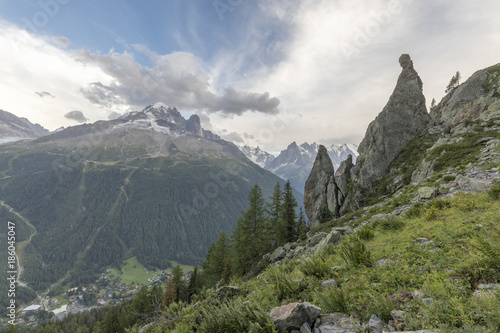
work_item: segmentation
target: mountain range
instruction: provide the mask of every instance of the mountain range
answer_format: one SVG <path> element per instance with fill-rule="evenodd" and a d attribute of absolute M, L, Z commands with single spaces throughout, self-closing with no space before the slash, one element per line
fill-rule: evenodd
<path fill-rule="evenodd" d="M 286 149 L 281 151 L 277 157 L 262 150 L 258 147 L 254 148 L 247 146 L 240 148 L 243 153 L 251 160 L 265 169 L 270 171 L 282 178 L 291 181 L 292 186 L 298 191 L 303 194 L 305 183 L 312 167 L 320 145 L 316 143 L 311 144 L 307 143 L 303 143 L 299 146 L 296 142 L 292 142 Z M 359 146 L 352 144 L 334 144 L 326 148 L 335 169 L 340 166 L 341 162 L 345 160 L 351 155 L 355 164 L 358 154 L 357 150 Z"/>
<path fill-rule="evenodd" d="M 24 118 L 20 118 L 9 112 L 0 109 L 0 144 L 4 143 L 17 141 L 22 139 L 26 139 L 35 138 L 49 134 L 49 131 L 44 128 L 38 124 L 31 123 L 28 119 Z"/>
<path fill-rule="evenodd" d="M 79 283 L 94 281 L 96 275 L 104 268 L 134 256 L 147 267 L 168 268 L 170 259 L 185 263 L 200 263 L 211 244 L 223 230 L 229 233 L 242 210 L 246 209 L 248 192 L 256 184 L 261 186 L 265 198 L 270 197 L 275 183 L 284 184 L 284 180 L 254 164 L 234 145 L 203 129 L 197 115 L 185 120 L 176 108 L 157 102 L 141 111 L 128 113 L 117 119 L 70 127 L 41 137 L 46 132 L 28 132 L 29 124 L 14 119 L 12 127 L 26 128 L 17 132 L 21 136 L 38 138 L 6 143 L 0 146 L 0 186 L 1 214 L 8 220 L 18 220 L 21 216 L 30 226 L 19 220 L 20 241 L 30 240 L 21 249 L 23 272 L 20 279 L 36 290 L 44 289 L 56 281 Z M 302 194 L 294 192 L 297 201 L 302 203 Z"/>

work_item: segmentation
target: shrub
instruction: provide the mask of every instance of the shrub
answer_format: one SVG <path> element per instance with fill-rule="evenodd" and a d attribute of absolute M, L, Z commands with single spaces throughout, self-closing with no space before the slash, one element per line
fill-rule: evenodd
<path fill-rule="evenodd" d="M 446 175 L 442 178 L 444 182 L 450 182 L 455 180 L 456 178 L 456 176 L 454 175 Z"/>
<path fill-rule="evenodd" d="M 301 290 L 301 285 L 293 280 L 291 276 L 287 270 L 279 265 L 271 265 L 264 274 L 264 278 L 267 283 L 274 289 L 274 293 L 277 297 L 279 301 L 286 298 L 293 298 L 297 297 Z"/>
<path fill-rule="evenodd" d="M 488 190 L 488 196 L 493 200 L 499 200 L 500 198 L 500 184 L 497 184 Z"/>
<path fill-rule="evenodd" d="M 485 257 L 485 261 L 488 266 L 494 269 L 500 269 L 500 230 L 492 230 L 492 231 L 488 239 L 480 237 L 476 237 L 475 241 L 472 244 L 474 248 L 481 252 L 481 254 Z"/>
<path fill-rule="evenodd" d="M 356 238 L 357 236 L 360 240 L 364 240 L 367 241 L 373 239 L 375 235 L 374 231 L 370 228 L 365 226 L 357 231 L 355 234 Z"/>
<path fill-rule="evenodd" d="M 392 231 L 401 229 L 404 225 L 404 222 L 399 218 L 394 216 L 390 216 L 390 217 L 380 219 L 375 222 L 376 226 L 377 227 L 382 230 L 387 231 Z"/>
<path fill-rule="evenodd" d="M 438 219 L 439 215 L 438 210 L 433 206 L 431 206 L 427 211 L 425 215 L 425 220 L 428 221 L 432 221 Z"/>
<path fill-rule="evenodd" d="M 330 287 L 323 291 L 318 293 L 319 302 L 319 306 L 322 308 L 322 312 L 326 313 L 339 312 L 345 313 L 349 313 L 350 309 L 351 301 L 351 296 L 349 290 L 345 287 Z"/>
<path fill-rule="evenodd" d="M 457 201 L 456 205 L 461 211 L 468 212 L 475 210 L 477 208 L 476 203 L 474 200 L 469 197 L 465 198 L 465 197 Z"/>
<path fill-rule="evenodd" d="M 384 321 L 387 322 L 393 318 L 390 313 L 394 308 L 394 304 L 390 297 L 376 294 L 370 294 L 368 304 L 366 311 L 366 315 L 364 316 L 368 321 L 370 314 L 374 314 Z"/>
<path fill-rule="evenodd" d="M 256 333 L 261 332 L 267 332 L 272 333 L 276 332 L 276 328 L 272 320 L 267 311 L 263 310 L 259 305 L 249 302 L 243 302 L 237 298 L 236 300 L 223 304 L 218 307 L 207 306 L 200 311 L 201 315 L 199 319 L 199 324 L 197 328 L 197 332 L 205 332 L 209 333 L 216 332 L 252 332 Z"/>
<path fill-rule="evenodd" d="M 440 210 L 451 207 L 451 203 L 448 201 L 441 199 L 434 199 L 430 201 L 429 200 L 426 204 L 426 207 L 431 208 L 435 208 L 439 210 Z"/>
<path fill-rule="evenodd" d="M 417 218 L 421 216 L 423 211 L 423 204 L 421 203 L 417 203 L 414 205 L 405 212 L 405 217 L 410 218 Z"/>
<path fill-rule="evenodd" d="M 371 253 L 366 247 L 364 243 L 358 238 L 354 236 L 348 236 L 343 239 L 339 245 L 337 251 L 339 255 L 346 264 L 356 267 L 363 265 L 368 266 L 372 265 Z"/>
<path fill-rule="evenodd" d="M 391 204 L 394 208 L 400 207 L 410 203 L 411 198 L 406 194 L 402 194 L 392 199 Z"/>
<path fill-rule="evenodd" d="M 330 265 L 327 260 L 324 260 L 321 256 L 316 254 L 305 260 L 300 263 L 298 267 L 303 274 L 307 276 L 313 276 L 320 279 L 325 278 L 331 275 Z"/>

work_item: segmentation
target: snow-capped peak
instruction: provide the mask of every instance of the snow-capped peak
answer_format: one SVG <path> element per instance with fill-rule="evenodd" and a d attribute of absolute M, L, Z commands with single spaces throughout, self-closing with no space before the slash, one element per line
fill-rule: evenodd
<path fill-rule="evenodd" d="M 157 102 L 151 106 L 154 108 L 163 108 L 168 109 L 171 107 L 161 102 Z"/>

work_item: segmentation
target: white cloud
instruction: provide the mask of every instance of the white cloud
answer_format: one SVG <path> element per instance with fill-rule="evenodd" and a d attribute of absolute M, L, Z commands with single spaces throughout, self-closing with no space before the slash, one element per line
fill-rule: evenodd
<path fill-rule="evenodd" d="M 249 76 L 244 89 L 253 90 L 258 87 L 280 98 L 282 116 L 292 120 L 288 122 L 285 129 L 273 130 L 269 118 L 258 115 L 237 119 L 211 121 L 241 133 L 247 131 L 256 137 L 256 143 L 272 151 L 286 146 L 293 141 L 345 142 L 360 143 L 368 125 L 383 108 L 392 92 L 401 69 L 397 60 L 402 53 L 410 53 L 424 84 L 424 92 L 429 103 L 434 96 L 438 100 L 444 95 L 444 88 L 453 74 L 460 69 L 464 80 L 477 70 L 499 62 L 498 53 L 500 46 L 500 7 L 492 0 L 473 2 L 462 0 L 453 2 L 439 1 L 431 3 L 408 0 L 372 1 L 358 1 L 306 0 L 292 4 L 285 0 L 271 2 L 262 0 L 260 12 L 255 15 L 269 17 L 285 26 L 292 32 L 288 38 L 283 40 L 280 53 L 284 55 L 277 63 L 261 67 L 257 75 Z M 224 56 L 224 63 L 237 66 L 240 54 L 228 52 Z M 250 34 L 249 38 L 252 51 L 261 40 L 259 36 Z M 254 21 L 265 25 L 270 20 L 261 18 Z M 261 135 L 266 127 L 269 135 Z M 261 50 L 269 46 L 262 43 Z M 271 131 L 273 139 L 267 140 Z M 238 73 L 237 67 L 231 72 Z"/>
<path fill-rule="evenodd" d="M 85 109 L 88 117 L 92 121 L 103 119 L 109 112 L 93 105 L 81 95 L 79 90 L 83 83 L 98 81 L 108 83 L 111 78 L 95 66 L 84 65 L 75 61 L 67 52 L 52 45 L 50 38 L 38 37 L 33 36 L 22 30 L 5 22 L 0 22 L 0 62 L 4 64 L 0 70 L 0 91 L 2 91 L 2 98 L 0 108 L 26 118 L 47 128 L 52 130 L 62 126 L 69 126 L 75 124 L 70 120 L 64 117 L 68 110 Z M 50 94 L 53 98 L 39 98 Z"/>
<path fill-rule="evenodd" d="M 201 109 L 210 112 L 221 112 L 228 115 L 241 115 L 247 111 L 261 112 L 267 114 L 274 114 L 279 113 L 279 99 L 266 92 L 260 93 L 241 91 L 231 87 L 227 87 L 222 94 L 210 90 L 209 75 L 201 71 L 202 61 L 189 52 L 176 52 L 164 55 L 160 55 L 141 45 L 133 45 L 135 50 L 148 56 L 154 65 L 150 68 L 143 66 L 136 61 L 131 53 L 126 52 L 120 53 L 110 52 L 106 54 L 94 54 L 87 50 L 82 50 L 74 53 L 78 60 L 85 64 L 96 65 L 113 78 L 112 83 L 93 82 L 81 89 L 83 95 L 92 103 L 106 107 L 110 107 L 114 105 L 126 105 L 139 108 L 157 101 L 162 101 L 182 109 Z"/>

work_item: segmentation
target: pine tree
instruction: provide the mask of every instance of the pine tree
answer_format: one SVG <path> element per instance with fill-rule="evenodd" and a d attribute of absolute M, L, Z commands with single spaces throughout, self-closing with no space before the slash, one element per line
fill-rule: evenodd
<path fill-rule="evenodd" d="M 269 231 L 272 238 L 272 248 L 275 248 L 279 244 L 283 243 L 282 226 L 283 228 L 282 213 L 283 208 L 282 205 L 282 194 L 279 182 L 277 183 L 274 188 L 273 194 L 270 198 L 271 202 L 267 204 L 267 208 L 266 211 L 268 215 L 268 223 L 270 231 Z"/>
<path fill-rule="evenodd" d="M 225 262 L 224 269 L 221 279 L 221 285 L 228 285 L 232 275 L 232 270 L 231 259 L 229 258 L 227 258 Z"/>
<path fill-rule="evenodd" d="M 451 79 L 447 87 L 446 88 L 445 93 L 448 93 L 455 89 L 455 88 L 459 86 L 461 75 L 459 71 L 456 72 L 456 73 Z"/>
<path fill-rule="evenodd" d="M 241 217 L 238 218 L 236 227 L 233 233 L 233 240 L 235 256 L 235 270 L 241 275 L 250 272 L 254 273 L 256 270 L 256 265 L 261 257 L 269 248 L 270 240 L 270 236 L 267 231 L 264 213 L 264 201 L 262 197 L 262 192 L 259 186 L 255 185 L 251 190 L 249 194 L 249 207 L 247 211 L 243 213 Z"/>
<path fill-rule="evenodd" d="M 183 302 L 186 298 L 186 293 L 187 295 L 185 282 L 182 280 L 183 272 L 180 266 L 178 264 L 174 269 L 173 271 L 172 278 L 174 286 L 176 296 L 176 300 L 177 302 L 183 300 Z"/>
<path fill-rule="evenodd" d="M 198 267 L 196 264 L 190 276 L 189 283 L 187 290 L 187 300 L 190 304 L 193 296 L 198 292 L 199 288 L 198 289 L 199 284 L 198 271 Z"/>
<path fill-rule="evenodd" d="M 211 245 L 208 252 L 207 256 L 203 265 L 203 280 L 205 285 L 210 287 L 215 285 L 222 277 L 225 267 L 225 263 L 230 256 L 230 249 L 229 240 L 225 232 L 223 230 L 219 236 L 216 242 Z"/>
<path fill-rule="evenodd" d="M 436 100 L 433 98 L 431 102 L 430 109 L 431 112 L 436 106 Z"/>
<path fill-rule="evenodd" d="M 292 192 L 292 188 L 289 179 L 285 185 L 283 193 L 283 211 L 284 233 L 284 239 L 286 243 L 296 241 L 298 238 L 298 233 L 296 221 L 296 215 L 295 208 L 297 207 L 297 203 L 294 197 Z"/>
<path fill-rule="evenodd" d="M 177 297 L 174 283 L 172 277 L 169 277 L 166 284 L 166 291 L 165 291 L 162 304 L 164 309 L 168 307 L 169 307 L 169 305 L 177 301 Z"/>
<path fill-rule="evenodd" d="M 306 240 L 307 238 L 307 233 L 309 230 L 308 226 L 307 226 L 304 214 L 303 209 L 304 208 L 300 207 L 299 216 L 297 223 L 298 224 L 297 228 L 298 228 L 299 239 L 302 240 Z"/>

